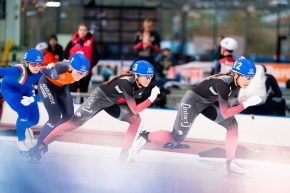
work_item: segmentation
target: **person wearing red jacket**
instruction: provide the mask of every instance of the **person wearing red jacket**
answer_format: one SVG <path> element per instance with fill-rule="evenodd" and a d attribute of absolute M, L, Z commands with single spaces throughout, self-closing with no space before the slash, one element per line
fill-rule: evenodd
<path fill-rule="evenodd" d="M 88 89 L 92 74 L 92 68 L 97 64 L 99 59 L 98 54 L 97 44 L 93 37 L 92 33 L 88 31 L 88 27 L 85 24 L 81 23 L 78 27 L 78 31 L 76 32 L 68 43 L 64 51 L 64 59 L 68 59 L 69 58 L 75 53 L 80 53 L 84 54 L 89 61 L 90 65 L 90 68 L 87 76 L 82 79 L 81 80 L 70 85 L 70 90 L 71 92 L 75 92 L 79 91 L 84 93 L 88 92 Z"/>

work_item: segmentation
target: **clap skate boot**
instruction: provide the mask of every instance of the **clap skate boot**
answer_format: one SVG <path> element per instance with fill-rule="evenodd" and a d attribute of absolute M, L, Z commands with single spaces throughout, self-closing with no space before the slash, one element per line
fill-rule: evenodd
<path fill-rule="evenodd" d="M 178 144 L 171 143 L 169 142 L 165 144 L 164 143 L 163 148 L 173 149 L 180 148 L 190 148 L 190 146 L 186 144 L 176 143 Z"/>
<path fill-rule="evenodd" d="M 129 150 L 129 154 L 127 158 L 127 162 L 133 162 L 131 161 L 135 162 L 133 158 L 138 154 L 147 143 L 150 143 L 150 140 L 148 138 L 149 132 L 144 130 L 140 132 L 138 137 L 136 141 L 132 146 L 133 147 Z"/>
<path fill-rule="evenodd" d="M 24 140 L 20 141 L 17 141 L 17 146 L 20 153 L 27 153 L 31 147 L 30 141 Z"/>
<path fill-rule="evenodd" d="M 134 152 L 139 153 L 143 148 L 146 144 L 151 142 L 148 138 L 148 136 L 150 132 L 149 132 L 145 130 L 140 132 L 137 140 L 135 144 Z"/>
<path fill-rule="evenodd" d="M 44 154 L 48 151 L 48 146 L 46 144 L 42 143 L 41 144 L 37 144 L 32 148 L 29 150 L 25 158 L 25 160 L 29 161 L 30 160 L 34 161 L 38 161 L 42 159 L 46 159 L 45 158 Z"/>
<path fill-rule="evenodd" d="M 229 161 L 228 159 L 227 163 L 227 167 L 226 167 L 228 175 L 236 174 L 239 175 L 243 175 L 247 174 L 247 170 L 240 164 L 233 160 L 231 160 Z"/>

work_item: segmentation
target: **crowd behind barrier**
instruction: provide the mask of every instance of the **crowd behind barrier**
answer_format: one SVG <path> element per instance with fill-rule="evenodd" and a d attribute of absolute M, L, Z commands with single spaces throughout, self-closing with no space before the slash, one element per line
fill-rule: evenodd
<path fill-rule="evenodd" d="M 170 67 L 170 69 L 167 76 L 170 80 L 172 78 L 177 74 L 181 74 L 184 81 L 193 84 L 199 82 L 210 75 L 212 64 L 212 62 L 207 62 L 195 61 L 184 64 Z M 102 82 L 102 76 L 101 74 L 102 70 L 109 66 L 112 71 L 112 76 L 126 72 L 130 70 L 130 66 L 132 65 L 133 61 L 129 60 L 117 61 L 119 60 L 100 60 L 97 65 L 93 70 L 93 75 L 92 80 Z M 263 63 L 266 67 L 269 74 L 271 74 L 276 78 L 278 82 L 281 87 L 285 87 L 286 82 L 290 76 L 290 64 L 265 63 Z M 257 64 L 263 64 L 261 63 L 254 63 Z"/>

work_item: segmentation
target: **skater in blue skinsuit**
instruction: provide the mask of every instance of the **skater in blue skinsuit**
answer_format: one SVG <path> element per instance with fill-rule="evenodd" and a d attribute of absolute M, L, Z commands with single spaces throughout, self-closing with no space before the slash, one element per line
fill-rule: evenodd
<path fill-rule="evenodd" d="M 39 121 L 39 111 L 37 103 L 40 99 L 39 96 L 34 94 L 33 86 L 39 79 L 42 75 L 41 71 L 45 74 L 50 74 L 49 69 L 42 67 L 43 56 L 41 52 L 33 48 L 31 48 L 25 52 L 23 59 L 25 63 L 15 65 L 9 68 L 0 68 L 0 76 L 4 76 L 2 81 L 1 88 L 2 94 L 4 99 L 7 103 L 18 115 L 16 123 L 16 128 L 18 139 L 18 149 L 21 151 L 28 151 L 30 147 L 34 145 L 33 133 L 30 127 L 36 125 Z"/>

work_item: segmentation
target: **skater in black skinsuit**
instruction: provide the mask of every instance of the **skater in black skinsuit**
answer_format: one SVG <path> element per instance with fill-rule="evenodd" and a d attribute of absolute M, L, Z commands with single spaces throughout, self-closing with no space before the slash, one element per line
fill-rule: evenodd
<path fill-rule="evenodd" d="M 57 127 L 39 144 L 29 151 L 28 159 L 41 159 L 43 154 L 47 149 L 47 145 L 66 132 L 78 128 L 102 110 L 105 110 L 109 115 L 122 121 L 127 121 L 130 125 L 126 133 L 124 142 L 120 156 L 120 161 L 126 161 L 127 159 L 128 151 L 132 144 L 141 123 L 141 119 L 139 113 L 149 106 L 157 97 L 160 92 L 157 86 L 151 90 L 151 95 L 144 101 L 139 104 L 135 102 L 136 98 L 140 97 L 145 88 L 148 86 L 152 79 L 154 74 L 154 68 L 149 62 L 141 60 L 136 62 L 135 62 L 132 68 L 132 73 L 124 74 L 104 83 L 93 91 L 90 96 L 76 111 L 72 118 L 68 121 Z"/>
<path fill-rule="evenodd" d="M 160 131 L 152 132 L 142 131 L 139 135 L 134 151 L 138 153 L 145 144 L 152 141 L 172 143 L 173 145 L 179 143 L 185 139 L 195 119 L 200 113 L 209 119 L 217 123 L 227 129 L 225 144 L 227 162 L 227 166 L 229 170 L 239 173 L 246 172 L 234 162 L 235 154 L 238 142 L 238 124 L 234 116 L 236 114 L 248 107 L 257 104 L 261 102 L 261 98 L 257 96 L 252 97 L 237 106 L 230 107 L 228 103 L 228 99 L 234 96 L 239 92 L 240 88 L 247 88 L 256 72 L 256 67 L 250 60 L 243 58 L 239 58 L 233 65 L 232 70 L 227 73 L 222 73 L 214 75 L 208 78 L 195 87 L 188 91 L 183 97 L 180 103 L 177 116 L 172 131 L 158 130 Z"/>

